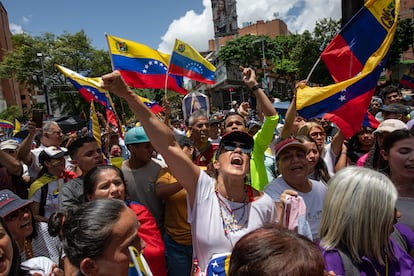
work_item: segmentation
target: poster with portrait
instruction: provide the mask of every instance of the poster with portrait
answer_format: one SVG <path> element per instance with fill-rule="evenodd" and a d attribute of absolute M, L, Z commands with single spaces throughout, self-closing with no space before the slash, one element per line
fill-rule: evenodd
<path fill-rule="evenodd" d="M 236 0 L 211 0 L 213 17 L 214 31 L 216 37 L 220 37 L 225 36 L 236 33 L 238 29 L 237 22 Z"/>

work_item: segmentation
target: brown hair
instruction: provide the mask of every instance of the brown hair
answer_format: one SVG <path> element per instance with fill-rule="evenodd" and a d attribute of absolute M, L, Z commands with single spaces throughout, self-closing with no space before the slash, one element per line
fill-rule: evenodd
<path fill-rule="evenodd" d="M 231 255 L 229 273 L 230 276 L 241 276 L 256 275 L 271 276 L 275 275 L 282 276 L 302 275 L 313 276 L 320 276 L 324 275 L 325 265 L 323 257 L 318 247 L 311 241 L 305 237 L 275 224 L 269 224 L 255 230 L 242 237 L 236 244 Z"/>

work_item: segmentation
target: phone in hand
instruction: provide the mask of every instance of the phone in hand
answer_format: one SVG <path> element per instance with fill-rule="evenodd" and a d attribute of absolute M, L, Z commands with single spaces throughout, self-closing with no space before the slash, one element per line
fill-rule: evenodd
<path fill-rule="evenodd" d="M 43 123 L 44 111 L 40 109 L 35 109 L 33 110 L 32 111 L 32 121 L 36 123 L 36 128 L 42 128 Z"/>

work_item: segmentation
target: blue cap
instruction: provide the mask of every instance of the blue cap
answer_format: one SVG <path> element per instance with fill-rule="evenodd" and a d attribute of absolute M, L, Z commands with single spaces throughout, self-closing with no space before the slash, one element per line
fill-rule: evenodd
<path fill-rule="evenodd" d="M 0 191 L 0 216 L 4 218 L 8 215 L 21 208 L 34 202 L 31 200 L 22 199 L 11 191 L 6 189 Z"/>
<path fill-rule="evenodd" d="M 148 137 L 145 132 L 144 128 L 142 126 L 138 126 L 138 127 L 131 128 L 126 134 L 124 140 L 126 145 L 133 144 L 148 142 L 150 142 L 149 138 Z"/>

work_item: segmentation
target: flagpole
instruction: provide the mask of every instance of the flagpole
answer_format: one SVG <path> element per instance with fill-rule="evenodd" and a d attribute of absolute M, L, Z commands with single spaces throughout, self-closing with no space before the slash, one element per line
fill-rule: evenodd
<path fill-rule="evenodd" d="M 318 64 L 319 64 L 320 60 L 320 55 L 317 60 L 313 66 L 306 79 L 306 82 L 308 82 L 313 72 Z"/>
<path fill-rule="evenodd" d="M 167 69 L 165 80 L 165 85 L 164 89 L 165 95 L 165 99 L 167 99 L 167 92 L 168 78 L 168 71 Z"/>
<path fill-rule="evenodd" d="M 105 35 L 107 42 L 108 47 L 110 55 L 111 65 L 112 70 L 114 70 L 114 65 L 112 55 L 111 49 L 108 37 L 108 35 L 106 32 Z"/>
<path fill-rule="evenodd" d="M 165 86 L 165 98 L 167 101 L 167 88 L 168 78 L 170 67 L 172 55 L 171 53 L 168 64 L 168 69 L 166 73 Z M 175 48 L 175 43 L 174 45 L 174 50 Z"/>

